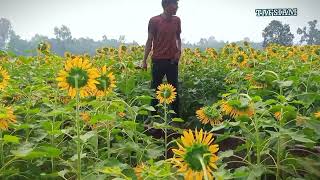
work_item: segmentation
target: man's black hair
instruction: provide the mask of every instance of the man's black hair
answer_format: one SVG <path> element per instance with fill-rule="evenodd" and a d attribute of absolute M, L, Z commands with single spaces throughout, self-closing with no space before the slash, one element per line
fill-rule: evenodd
<path fill-rule="evenodd" d="M 165 8 L 170 4 L 172 3 L 173 4 L 178 4 L 178 1 L 180 0 L 162 0 L 162 7 Z"/>

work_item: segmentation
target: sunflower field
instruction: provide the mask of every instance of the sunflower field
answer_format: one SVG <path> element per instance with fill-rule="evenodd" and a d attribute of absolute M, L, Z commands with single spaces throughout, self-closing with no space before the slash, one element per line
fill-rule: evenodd
<path fill-rule="evenodd" d="M 232 43 L 218 50 L 210 47 L 203 51 L 199 49 L 184 49 L 179 65 L 179 88 L 176 89 L 165 81 L 155 90 L 150 89 L 151 74 L 150 67 L 145 71 L 139 67 L 144 53 L 144 47 L 130 47 L 122 46 L 118 48 L 104 47 L 96 50 L 96 54 L 92 56 L 87 54 L 75 55 L 68 52 L 62 57 L 50 52 L 50 44 L 43 42 L 37 46 L 38 56 L 17 56 L 3 50 L 0 54 L 0 179 L 13 180 L 28 179 L 101 180 L 108 179 L 141 180 L 173 179 L 200 180 L 225 179 L 254 180 L 258 179 L 295 180 L 320 180 L 320 46 L 281 46 L 273 43 L 263 50 L 252 48 L 249 43 L 238 44 Z M 171 104 L 179 93 L 181 118 L 175 118 Z M 153 97 L 160 101 L 156 108 L 149 105 Z"/>

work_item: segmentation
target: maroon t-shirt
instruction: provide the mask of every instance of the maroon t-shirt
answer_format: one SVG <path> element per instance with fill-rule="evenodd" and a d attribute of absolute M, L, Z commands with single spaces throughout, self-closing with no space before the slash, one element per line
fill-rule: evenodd
<path fill-rule="evenodd" d="M 153 41 L 153 51 L 152 58 L 155 59 L 173 59 L 178 50 L 176 41 L 181 32 L 181 23 L 180 18 L 176 16 L 172 16 L 171 18 L 167 19 L 166 19 L 160 15 L 151 18 L 149 22 L 148 28 L 148 32 L 152 33 L 154 38 Z"/>

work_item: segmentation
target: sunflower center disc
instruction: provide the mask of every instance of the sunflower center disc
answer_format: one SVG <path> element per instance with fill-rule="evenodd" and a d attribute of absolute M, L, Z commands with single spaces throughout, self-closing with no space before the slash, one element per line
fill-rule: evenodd
<path fill-rule="evenodd" d="M 163 97 L 165 98 L 169 98 L 171 94 L 170 90 L 167 89 L 163 91 Z"/>
<path fill-rule="evenodd" d="M 244 57 L 241 55 L 239 56 L 238 56 L 237 60 L 239 61 L 237 62 L 241 62 L 240 63 L 244 61 Z"/>

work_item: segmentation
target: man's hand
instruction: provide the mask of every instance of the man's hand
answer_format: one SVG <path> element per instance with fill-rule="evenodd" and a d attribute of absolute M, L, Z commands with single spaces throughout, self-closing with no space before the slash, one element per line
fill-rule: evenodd
<path fill-rule="evenodd" d="M 145 70 L 147 70 L 147 61 L 145 60 L 144 59 L 141 65 L 141 68 Z"/>

